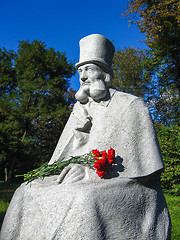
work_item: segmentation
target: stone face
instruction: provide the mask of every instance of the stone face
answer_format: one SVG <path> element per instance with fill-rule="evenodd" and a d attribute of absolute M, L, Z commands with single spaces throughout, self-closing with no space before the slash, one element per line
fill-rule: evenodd
<path fill-rule="evenodd" d="M 68 165 L 59 176 L 46 177 L 42 180 L 36 180 L 28 184 L 22 184 L 15 193 L 9 207 L 4 220 L 0 237 L 1 240 L 40 240 L 44 239 L 59 240 L 124 240 L 128 239 L 149 240 L 166 240 L 170 238 L 171 223 L 167 207 L 160 184 L 160 175 L 164 167 L 158 142 L 153 126 L 149 112 L 143 100 L 137 97 L 117 91 L 111 86 L 112 78 L 111 65 L 114 48 L 111 42 L 101 35 L 95 34 L 80 40 L 80 59 L 76 66 L 79 72 L 81 88 L 76 95 L 77 101 L 57 145 L 49 164 L 62 159 L 66 160 L 73 156 L 85 154 L 95 149 L 102 151 L 111 148 L 115 150 L 116 158 L 110 172 L 102 179 L 98 177 L 94 170 L 77 164 Z"/>

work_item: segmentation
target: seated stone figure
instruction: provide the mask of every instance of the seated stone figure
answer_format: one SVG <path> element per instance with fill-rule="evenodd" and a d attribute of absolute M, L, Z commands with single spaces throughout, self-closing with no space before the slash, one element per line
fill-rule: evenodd
<path fill-rule="evenodd" d="M 16 190 L 5 217 L 1 233 L 0 240 L 30 240 L 34 239 L 39 240 L 45 239 L 50 240 L 60 239 L 65 240 L 124 240 L 128 239 L 151 240 L 170 239 L 171 224 L 167 207 L 160 184 L 160 175 L 164 167 L 159 146 L 148 109 L 142 99 L 134 96 L 117 91 L 112 86 L 113 73 L 111 67 L 114 50 L 113 44 L 103 36 L 98 34 L 92 34 L 80 40 L 80 59 L 76 66 L 79 73 L 81 86 L 76 95 L 77 101 L 57 145 L 49 164 L 62 159 L 66 160 L 74 156 L 86 154 L 94 149 L 105 150 L 113 148 L 116 154 L 115 162 L 110 171 L 104 178 L 99 178 L 94 169 L 77 164 L 71 164 L 66 167 L 59 176 L 52 176 L 36 180 L 28 184 L 23 184 Z"/>

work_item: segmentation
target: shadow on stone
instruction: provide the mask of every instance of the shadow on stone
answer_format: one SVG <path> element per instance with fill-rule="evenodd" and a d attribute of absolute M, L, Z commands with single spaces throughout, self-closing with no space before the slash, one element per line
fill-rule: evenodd
<path fill-rule="evenodd" d="M 115 160 L 115 163 L 110 167 L 108 172 L 104 178 L 107 179 L 118 177 L 120 172 L 123 172 L 125 168 L 124 169 L 123 163 L 122 165 L 123 159 L 119 156 L 117 156 Z"/>

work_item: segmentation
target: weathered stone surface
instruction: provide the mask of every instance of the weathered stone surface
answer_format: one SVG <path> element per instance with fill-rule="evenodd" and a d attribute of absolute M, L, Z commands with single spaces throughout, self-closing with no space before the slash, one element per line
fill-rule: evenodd
<path fill-rule="evenodd" d="M 43 181 L 37 180 L 27 185 L 23 184 L 16 192 L 10 205 L 4 222 L 1 240 L 30 240 L 34 239 L 39 240 L 48 240 L 52 239 L 73 240 L 103 240 L 101 239 L 116 240 L 134 239 L 143 240 L 160 240 L 168 239 L 169 232 L 169 216 L 165 201 L 156 175 L 149 178 L 131 179 L 124 178 L 118 179 L 113 178 L 106 180 L 98 178 L 93 171 L 88 169 L 84 178 L 80 181 L 74 183 L 66 181 L 60 185 L 55 182 L 57 176 L 45 178 Z"/>

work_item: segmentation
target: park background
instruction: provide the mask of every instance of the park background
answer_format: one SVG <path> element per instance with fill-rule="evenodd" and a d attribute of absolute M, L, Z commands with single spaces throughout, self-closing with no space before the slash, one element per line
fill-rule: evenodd
<path fill-rule="evenodd" d="M 116 52 L 113 64 L 115 78 L 114 83 L 117 89 L 143 97 L 150 109 L 157 133 L 166 167 L 161 179 L 163 188 L 171 203 L 172 215 L 176 215 L 174 219 L 176 232 L 172 239 L 180 238 L 178 230 L 179 203 L 180 185 L 179 181 L 180 167 L 179 104 L 179 59 L 180 15 L 177 0 L 142 1 L 143 6 L 139 5 L 141 1 L 137 0 L 131 1 L 126 0 L 122 1 L 63 1 L 59 0 L 45 1 L 0 0 L 0 22 L 0 90 L 0 120 L 0 172 L 2 203 L 3 215 L 7 208 L 14 186 L 9 184 L 14 184 L 24 179 L 14 177 L 23 174 L 49 160 L 70 113 L 75 100 L 73 96 L 79 87 L 78 75 L 73 66 L 79 59 L 79 40 L 89 34 L 98 33 L 103 35 L 113 42 Z M 124 17 L 120 16 L 126 12 L 129 3 L 133 6 L 129 10 L 130 15 Z M 138 25 L 136 21 L 141 20 L 143 16 L 146 21 L 143 26 Z M 135 24 L 130 25 L 134 19 Z"/>

